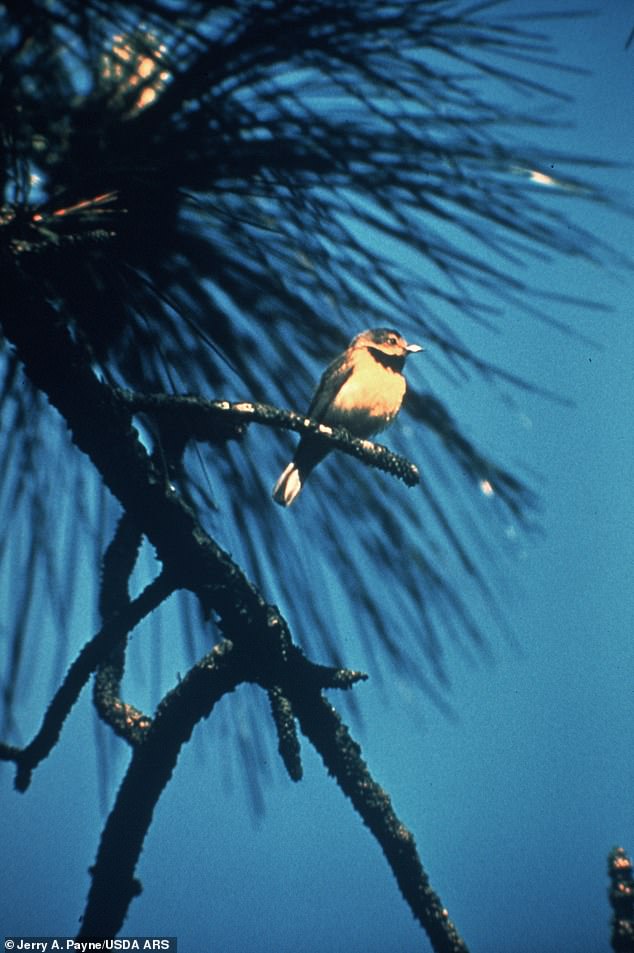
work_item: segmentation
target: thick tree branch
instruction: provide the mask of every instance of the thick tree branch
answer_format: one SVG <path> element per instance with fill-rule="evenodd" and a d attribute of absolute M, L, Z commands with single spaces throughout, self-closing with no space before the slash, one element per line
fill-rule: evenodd
<path fill-rule="evenodd" d="M 257 402 L 232 402 L 221 400 L 210 400 L 190 395 L 144 395 L 122 390 L 118 392 L 126 406 L 134 413 L 144 412 L 156 418 L 160 425 L 187 435 L 192 439 L 212 441 L 242 437 L 245 423 L 254 422 L 275 428 L 292 430 L 302 434 L 312 434 L 333 447 L 357 458 L 368 464 L 398 477 L 409 486 L 416 486 L 420 479 L 418 468 L 404 457 L 394 453 L 382 445 L 354 437 L 343 427 L 332 427 L 322 424 L 296 412 Z"/>
<path fill-rule="evenodd" d="M 134 873 L 158 799 L 171 777 L 182 745 L 187 742 L 196 723 L 209 715 L 217 701 L 225 694 L 234 690 L 244 678 L 246 658 L 240 658 L 231 643 L 226 642 L 218 646 L 194 667 L 179 686 L 162 701 L 154 721 L 142 743 L 134 749 L 130 764 L 103 832 L 95 864 L 92 870 L 92 881 L 78 938 L 117 936 L 124 922 L 130 902 L 141 890 Z"/>
<path fill-rule="evenodd" d="M 317 665 L 308 660 L 295 645 L 286 645 L 280 617 L 271 609 L 269 630 L 262 639 L 251 644 L 246 640 L 239 646 L 227 641 L 222 642 L 196 664 L 159 705 L 154 719 L 148 719 L 134 737 L 132 760 L 103 833 L 95 864 L 92 869 L 92 880 L 80 936 L 114 936 L 122 928 L 129 904 L 140 888 L 134 873 L 157 801 L 170 778 L 181 747 L 189 738 L 195 725 L 210 714 L 216 702 L 243 682 L 254 682 L 265 688 L 283 714 L 273 713 L 284 725 L 284 737 L 280 734 L 280 752 L 289 773 L 297 781 L 302 774 L 290 695 L 317 694 L 325 687 L 348 688 L 366 677 L 363 673 Z"/>
<path fill-rule="evenodd" d="M 269 689 L 269 697 L 282 704 L 285 726 L 298 716 L 303 731 L 320 753 L 325 763 L 381 845 L 404 896 L 418 920 L 427 931 L 436 953 L 466 953 L 467 949 L 431 887 L 420 862 L 413 837 L 393 812 L 389 797 L 371 777 L 356 743 L 333 708 L 320 695 L 327 670 L 308 661 L 295 646 L 283 657 L 277 653 L 277 662 L 271 665 L 271 652 L 245 654 L 226 640 L 200 661 L 160 704 L 156 717 L 136 748 L 115 805 L 104 830 L 95 866 L 80 937 L 115 934 L 121 929 L 129 904 L 140 888 L 134 873 L 156 802 L 172 774 L 182 744 L 188 740 L 196 723 L 209 715 L 218 699 L 244 681 L 266 682 L 269 675 L 276 677 L 282 687 Z M 279 740 L 288 749 L 282 754 L 290 773 L 302 774 L 294 725 L 289 737 Z M 348 684 L 359 679 L 359 673 L 342 673 L 341 684 Z"/>
<path fill-rule="evenodd" d="M 416 918 L 427 932 L 435 953 L 467 953 L 467 948 L 438 897 L 431 887 L 418 855 L 413 835 L 397 817 L 388 795 L 373 779 L 361 755 L 361 748 L 351 737 L 347 728 L 334 708 L 319 693 L 303 692 L 292 696 L 292 702 L 302 730 L 320 754 L 329 772 L 336 780 L 380 845 L 397 881 L 402 894 Z"/>

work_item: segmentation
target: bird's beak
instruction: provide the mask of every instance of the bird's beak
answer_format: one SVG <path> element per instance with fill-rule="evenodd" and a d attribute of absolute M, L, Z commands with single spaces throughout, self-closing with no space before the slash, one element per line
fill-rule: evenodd
<path fill-rule="evenodd" d="M 409 353 L 415 353 L 423 351 L 425 349 L 421 346 L 416 344 L 408 344 L 405 349 Z"/>

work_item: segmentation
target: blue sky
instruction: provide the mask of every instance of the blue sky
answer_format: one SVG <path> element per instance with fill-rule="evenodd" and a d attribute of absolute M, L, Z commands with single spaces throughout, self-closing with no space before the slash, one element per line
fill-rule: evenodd
<path fill-rule="evenodd" d="M 364 725 L 355 729 L 375 777 L 390 791 L 396 810 L 415 835 L 425 868 L 473 953 L 603 953 L 609 949 L 606 856 L 615 843 L 634 853 L 634 639 L 634 533 L 632 409 L 634 336 L 630 275 L 574 260 L 528 265 L 526 277 L 547 289 L 599 300 L 611 306 L 610 314 L 566 308 L 564 319 L 600 346 L 576 340 L 510 311 L 504 334 L 487 342 L 488 355 L 574 402 L 567 407 L 519 392 L 510 408 L 481 383 L 466 384 L 451 409 L 485 443 L 538 474 L 544 535 L 527 540 L 494 522 L 500 545 L 512 548 L 516 571 L 500 599 L 515 635 L 514 642 L 495 635 L 491 658 L 468 659 L 458 648 L 446 647 L 454 719 L 442 714 L 425 698 L 391 704 L 371 680 L 357 689 Z M 308 953 L 323 949 L 351 953 L 392 953 L 429 948 L 401 898 L 378 848 L 308 746 L 304 745 L 305 780 L 293 786 L 272 761 L 264 817 L 253 818 L 239 775 L 225 758 L 219 733 L 203 723 L 179 761 L 176 776 L 159 803 L 138 871 L 145 893 L 133 903 L 124 934 L 177 934 L 182 953 Z M 12 791 L 12 768 L 0 766 L 0 798 L 5 858 L 5 886 L 0 899 L 0 921 L 6 933 L 74 933 L 104 817 L 97 756 L 77 758 L 76 752 L 96 748 L 86 692 L 53 756 L 37 772 L 31 790 L 21 797 Z M 551 24 L 563 60 L 592 69 L 592 75 L 554 77 L 577 97 L 565 110 L 574 127 L 551 134 L 553 147 L 634 163 L 634 49 L 623 50 L 634 21 L 631 3 L 607 0 L 597 18 Z M 576 221 L 627 252 L 634 247 L 633 219 L 571 199 L 568 210 Z M 591 172 L 598 183 L 631 199 L 632 169 Z M 127 756 L 113 748 L 105 799 L 112 799 Z M 422 364 L 412 367 L 411 381 L 441 388 L 443 380 Z M 92 608 L 77 608 L 75 648 L 82 644 L 82 621 L 92 627 Z M 51 685 L 33 691 L 33 726 Z M 229 697 L 227 718 L 243 710 Z"/>

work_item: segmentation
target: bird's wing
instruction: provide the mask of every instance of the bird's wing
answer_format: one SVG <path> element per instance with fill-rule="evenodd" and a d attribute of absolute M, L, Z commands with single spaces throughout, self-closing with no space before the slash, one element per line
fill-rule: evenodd
<path fill-rule="evenodd" d="M 342 361 L 341 357 L 337 357 L 325 370 L 308 409 L 307 415 L 318 422 L 324 420 L 331 405 L 340 389 L 349 378 L 353 370 L 353 365 L 351 361 Z"/>

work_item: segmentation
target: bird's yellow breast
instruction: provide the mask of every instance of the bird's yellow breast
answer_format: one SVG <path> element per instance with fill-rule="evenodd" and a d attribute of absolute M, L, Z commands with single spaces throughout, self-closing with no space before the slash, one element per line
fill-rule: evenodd
<path fill-rule="evenodd" d="M 405 379 L 400 372 L 382 364 L 366 349 L 360 349 L 351 356 L 353 367 L 352 372 L 334 398 L 323 420 L 329 424 L 346 426 L 355 435 L 365 438 L 381 430 L 391 422 L 400 409 L 406 388 Z"/>

